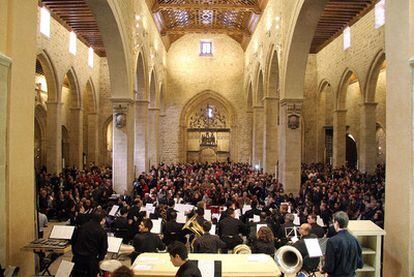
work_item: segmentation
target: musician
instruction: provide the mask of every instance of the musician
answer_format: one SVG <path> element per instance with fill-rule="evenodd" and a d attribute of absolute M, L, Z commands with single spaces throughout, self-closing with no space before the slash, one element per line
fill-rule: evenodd
<path fill-rule="evenodd" d="M 188 252 L 186 247 L 183 243 L 179 242 L 174 242 L 168 246 L 167 252 L 169 253 L 171 262 L 175 266 L 179 268 L 175 276 L 178 277 L 202 277 L 201 273 L 197 266 L 195 262 L 188 260 Z"/>
<path fill-rule="evenodd" d="M 312 226 L 309 224 L 305 223 L 300 226 L 299 231 L 301 238 L 293 244 L 293 247 L 297 248 L 300 253 L 301 253 L 303 260 L 302 270 L 309 272 L 310 272 L 314 271 L 317 267 L 319 263 L 320 258 L 310 258 L 309 255 L 308 251 L 306 247 L 305 240 L 306 239 L 318 238 L 317 235 L 313 234 L 312 231 Z"/>
<path fill-rule="evenodd" d="M 97 212 L 91 215 L 91 219 L 86 223 L 79 227 L 73 235 L 71 243 L 72 243 L 73 261 L 75 265 L 73 269 L 72 276 L 76 277 L 79 276 L 96 276 L 99 271 L 99 261 L 103 260 L 107 252 L 107 235 L 102 226 L 105 224 L 105 215 Z"/>
<path fill-rule="evenodd" d="M 213 235 L 209 233 L 212 226 L 212 225 L 209 221 L 205 221 L 202 226 L 204 231 L 204 234 L 200 237 L 195 240 L 194 245 L 194 252 L 197 253 L 218 253 L 218 250 L 226 247 L 226 243 L 221 240 L 217 235 Z"/>
<path fill-rule="evenodd" d="M 229 210 L 230 208 L 234 210 L 233 211 L 235 210 L 235 203 L 232 201 L 230 200 L 226 202 L 226 207 L 227 209 L 221 213 L 220 219 L 219 220 L 220 222 L 229 216 Z"/>
<path fill-rule="evenodd" d="M 224 219 L 219 222 L 219 235 L 222 240 L 226 243 L 227 247 L 227 249 L 232 249 L 239 244 L 241 244 L 243 241 L 239 234 L 241 233 L 245 233 L 246 232 L 246 228 L 244 224 L 238 219 L 235 218 L 235 210 L 232 208 L 228 208 L 230 209 L 227 209 L 228 216 Z"/>
<path fill-rule="evenodd" d="M 278 244 L 279 247 L 286 245 L 288 243 L 291 236 L 289 237 L 285 236 L 289 233 L 291 233 L 293 227 L 294 229 L 295 227 L 295 225 L 293 223 L 294 219 L 294 215 L 290 213 L 287 213 L 284 218 L 284 224 L 282 224 L 279 230 L 278 239 L 279 239 Z M 292 233 L 292 237 L 293 235 L 295 233 Z"/>
<path fill-rule="evenodd" d="M 333 215 L 333 221 L 334 227 L 337 232 L 337 234 L 329 239 L 326 247 L 325 264 L 321 271 L 328 274 L 329 277 L 341 276 L 348 277 L 355 276 L 355 272 L 357 268 L 363 268 L 362 251 L 357 239 L 348 232 L 347 228 L 349 220 L 348 216 L 345 212 L 339 211 Z"/>
<path fill-rule="evenodd" d="M 128 243 L 131 237 L 130 238 L 129 226 L 127 218 L 127 211 L 126 207 L 122 207 L 120 210 L 120 216 L 115 219 L 111 224 L 111 230 L 114 234 L 116 238 L 117 237 L 122 238 L 124 243 Z"/>
<path fill-rule="evenodd" d="M 310 231 L 311 233 L 316 235 L 319 238 L 323 238 L 325 234 L 325 230 L 316 223 L 317 219 L 317 217 L 315 214 L 311 214 L 307 216 L 307 223 L 311 225 L 311 229 Z"/>
<path fill-rule="evenodd" d="M 130 256 L 133 262 L 137 256 L 142 253 L 147 252 L 157 252 L 157 250 L 165 250 L 165 245 L 157 234 L 150 233 L 151 228 L 152 230 L 153 225 L 151 220 L 147 218 L 144 218 L 139 225 L 139 233 L 135 235 L 133 240 L 134 252 Z"/>
<path fill-rule="evenodd" d="M 184 224 L 178 223 L 176 221 L 177 216 L 177 212 L 173 211 L 171 211 L 169 217 L 171 218 L 162 226 L 163 242 L 167 245 L 177 240 L 185 243 L 186 239 L 183 232 L 182 227 L 183 229 Z"/>
<path fill-rule="evenodd" d="M 253 200 L 251 203 L 251 210 L 250 210 L 246 212 L 245 213 L 243 217 L 243 221 L 246 225 L 248 223 L 249 219 L 253 218 L 255 214 L 256 215 L 260 215 L 261 212 L 262 211 L 257 208 L 258 203 L 257 200 Z"/>
<path fill-rule="evenodd" d="M 135 198 L 134 203 L 134 204 L 129 210 L 127 216 L 129 227 L 130 233 L 130 237 L 132 238 L 136 235 L 139 228 L 138 227 L 139 224 L 145 216 L 145 212 L 140 210 L 142 206 L 142 202 L 139 198 Z"/>
<path fill-rule="evenodd" d="M 272 230 L 268 227 L 263 226 L 259 229 L 257 233 L 257 237 L 253 239 L 252 248 L 252 253 L 262 253 L 267 254 L 273 257 L 274 257 L 275 251 L 274 240 L 274 236 Z"/>

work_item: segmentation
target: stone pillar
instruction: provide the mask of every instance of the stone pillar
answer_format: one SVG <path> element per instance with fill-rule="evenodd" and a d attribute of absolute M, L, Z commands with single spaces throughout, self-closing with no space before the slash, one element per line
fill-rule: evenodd
<path fill-rule="evenodd" d="M 241 160 L 243 162 L 248 162 L 251 164 L 253 164 L 253 111 L 252 109 L 248 109 L 247 114 L 247 123 L 246 130 L 247 134 L 248 152 L 248 157 L 246 157 L 248 159 L 247 161 L 242 158 L 244 158 L 245 157 L 240 157 L 243 159 Z M 232 159 L 233 161 L 233 157 L 231 157 Z"/>
<path fill-rule="evenodd" d="M 345 165 L 346 157 L 346 110 L 335 110 L 333 117 L 333 167 L 337 168 Z"/>
<path fill-rule="evenodd" d="M 149 169 L 148 166 L 148 104 L 149 104 L 148 100 L 136 100 L 135 105 L 135 135 L 134 158 L 135 174 L 138 176 L 140 173 Z"/>
<path fill-rule="evenodd" d="M 114 190 L 118 193 L 122 193 L 126 190 L 131 191 L 132 189 L 133 174 L 134 170 L 133 157 L 134 131 L 134 104 L 132 100 L 126 99 L 113 99 L 113 143 L 113 184 Z"/>
<path fill-rule="evenodd" d="M 253 166 L 257 166 L 259 165 L 261 169 L 263 165 L 263 144 L 264 124 L 263 113 L 264 109 L 263 106 L 254 106 L 253 109 L 253 124 L 252 147 L 252 162 Z"/>
<path fill-rule="evenodd" d="M 377 156 L 376 133 L 376 109 L 377 103 L 365 103 L 361 105 L 360 128 L 360 137 L 359 164 L 359 170 L 362 172 L 374 173 L 376 168 L 377 162 Z"/>
<path fill-rule="evenodd" d="M 414 156 L 413 152 L 414 146 L 414 134 L 413 130 L 414 122 L 413 108 L 414 44 L 414 23 L 412 19 L 414 0 L 386 1 L 385 45 L 387 62 L 386 83 L 386 112 L 387 118 L 386 141 L 387 145 L 386 152 L 385 221 L 384 262 L 383 276 L 414 276 L 414 204 Z"/>
<path fill-rule="evenodd" d="M 149 133 L 148 148 L 149 156 L 149 166 L 157 165 L 159 162 L 159 123 L 160 109 L 158 108 L 149 108 L 148 114 L 149 116 L 148 120 L 150 121 L 148 123 L 149 129 L 148 128 Z"/>
<path fill-rule="evenodd" d="M 301 127 L 302 129 L 301 119 L 302 99 L 282 99 L 280 102 L 280 111 L 279 140 L 279 180 L 284 186 L 286 193 L 298 193 L 300 187 L 301 173 Z"/>
<path fill-rule="evenodd" d="M 62 128 L 61 115 L 62 103 L 54 102 L 46 102 L 47 108 L 47 133 L 46 137 L 47 141 L 47 168 L 48 172 L 53 173 L 60 173 L 62 170 Z"/>
<path fill-rule="evenodd" d="M 75 166 L 80 169 L 83 169 L 83 110 L 80 108 L 70 108 L 70 120 L 69 127 L 70 125 L 69 134 L 70 144 L 69 148 L 70 152 L 69 154 L 70 158 L 70 164 L 67 164 L 67 166 Z"/>
<path fill-rule="evenodd" d="M 264 123 L 263 156 L 263 168 L 265 172 L 270 173 L 276 173 L 275 170 L 277 160 L 278 152 L 277 154 L 278 146 L 278 121 L 277 123 L 279 110 L 278 101 L 279 99 L 275 97 L 265 97 L 264 102 Z"/>
<path fill-rule="evenodd" d="M 93 162 L 97 165 L 101 164 L 100 163 L 99 156 L 99 139 L 98 141 L 99 136 L 98 135 L 99 117 L 97 113 L 90 113 L 87 115 L 88 127 L 87 134 L 83 134 L 88 136 L 88 140 L 87 138 L 88 145 L 87 162 Z"/>

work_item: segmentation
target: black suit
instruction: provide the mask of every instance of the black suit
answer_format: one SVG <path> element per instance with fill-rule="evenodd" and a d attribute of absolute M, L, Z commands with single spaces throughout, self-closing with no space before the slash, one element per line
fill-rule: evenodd
<path fill-rule="evenodd" d="M 316 235 L 319 238 L 323 238 L 325 234 L 325 230 L 317 224 L 315 223 L 316 224 L 311 224 L 311 231 L 310 231 L 311 233 Z"/>
<path fill-rule="evenodd" d="M 163 242 L 167 245 L 174 241 L 179 241 L 185 243 L 186 241 L 185 235 L 182 229 L 184 225 L 185 224 L 178 223 L 174 220 L 173 220 L 166 222 L 162 227 L 162 231 L 164 238 L 163 237 Z"/>
<path fill-rule="evenodd" d="M 111 224 L 111 231 L 114 233 L 115 237 L 122 238 L 124 243 L 128 243 L 129 242 L 131 238 L 130 234 L 128 221 L 126 217 L 117 217 Z"/>
<path fill-rule="evenodd" d="M 96 276 L 99 271 L 99 261 L 103 260 L 107 252 L 107 235 L 99 223 L 91 220 L 79 227 L 74 234 L 72 238 L 72 247 L 74 267 L 72 274 L 72 276 Z"/>
<path fill-rule="evenodd" d="M 230 216 L 226 217 L 226 218 L 219 222 L 219 235 L 223 241 L 227 244 L 227 249 L 232 249 L 239 244 L 243 242 L 240 236 L 238 235 L 241 233 L 245 233 L 245 225 L 239 220 Z"/>
<path fill-rule="evenodd" d="M 249 219 L 254 217 L 254 215 L 260 215 L 261 211 L 260 210 L 256 208 L 251 208 L 253 209 L 249 210 L 246 212 L 245 213 L 243 217 L 243 221 L 244 223 L 248 223 Z"/>
<path fill-rule="evenodd" d="M 218 253 L 218 250 L 226 247 L 226 243 L 222 241 L 219 237 L 215 235 L 211 235 L 210 233 L 205 233 L 200 237 L 195 240 L 194 245 L 194 252 L 197 253 Z"/>
<path fill-rule="evenodd" d="M 341 230 L 334 236 L 329 239 L 326 246 L 325 263 L 323 270 L 331 277 L 339 276 L 344 277 L 351 277 L 355 276 L 355 272 L 357 268 L 363 268 L 362 252 L 361 248 L 357 239 L 350 234 L 347 230 Z"/>
<path fill-rule="evenodd" d="M 180 266 L 175 276 L 178 277 L 200 277 L 202 276 L 200 271 L 197 266 L 196 262 L 192 261 L 187 261 L 182 265 Z"/>
<path fill-rule="evenodd" d="M 163 243 L 158 235 L 148 232 L 144 232 L 146 233 L 140 233 L 136 234 L 133 240 L 134 251 L 131 255 L 131 261 L 133 262 L 138 255 L 145 252 L 157 252 L 157 250 L 165 250 L 166 248 L 165 244 Z"/>
<path fill-rule="evenodd" d="M 300 253 L 301 253 L 303 260 L 303 264 L 302 269 L 309 272 L 314 270 L 318 265 L 320 260 L 320 258 L 310 258 L 307 250 L 306 245 L 304 240 L 307 239 L 317 238 L 317 236 L 316 235 L 311 233 L 307 236 L 304 236 L 299 240 L 293 244 L 293 247 L 297 248 Z"/>

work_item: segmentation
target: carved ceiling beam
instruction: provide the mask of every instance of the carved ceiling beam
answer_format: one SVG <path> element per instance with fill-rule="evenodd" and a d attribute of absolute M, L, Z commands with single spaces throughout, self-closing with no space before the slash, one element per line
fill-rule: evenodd
<path fill-rule="evenodd" d="M 155 3 L 152 8 L 152 12 L 155 13 L 164 10 L 206 10 L 227 11 L 229 10 L 234 11 L 247 11 L 259 14 L 262 12 L 258 5 L 240 5 L 223 3 L 217 4 L 165 4 Z"/>
<path fill-rule="evenodd" d="M 240 35 L 251 36 L 251 34 L 246 30 L 238 30 L 222 28 L 184 28 L 180 29 L 166 29 L 161 32 L 162 35 L 183 35 L 189 33 L 218 33 L 230 35 Z"/>

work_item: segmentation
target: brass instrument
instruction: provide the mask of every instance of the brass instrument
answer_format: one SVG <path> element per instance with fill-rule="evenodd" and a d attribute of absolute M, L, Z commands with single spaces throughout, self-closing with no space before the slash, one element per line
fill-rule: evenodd
<path fill-rule="evenodd" d="M 234 247 L 236 248 L 233 249 L 233 253 L 236 254 L 251 254 L 252 252 L 250 248 L 250 247 L 245 244 L 240 244 Z"/>
<path fill-rule="evenodd" d="M 185 224 L 182 229 L 183 230 L 187 229 L 191 231 L 195 235 L 191 242 L 191 249 L 195 249 L 194 248 L 193 246 L 196 239 L 204 234 L 204 230 L 202 226 L 197 222 L 197 214 L 194 214 Z"/>
<path fill-rule="evenodd" d="M 276 251 L 275 258 L 276 263 L 284 274 L 286 275 L 284 276 L 296 276 L 296 273 L 299 272 L 302 267 L 303 263 L 303 259 L 301 254 L 295 247 L 291 246 L 284 246 L 280 248 Z"/>

